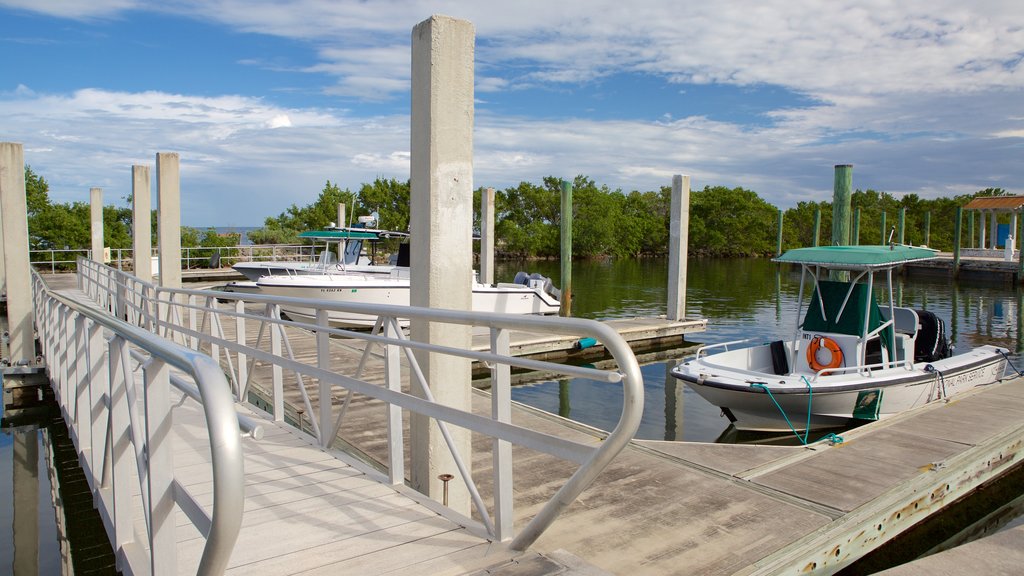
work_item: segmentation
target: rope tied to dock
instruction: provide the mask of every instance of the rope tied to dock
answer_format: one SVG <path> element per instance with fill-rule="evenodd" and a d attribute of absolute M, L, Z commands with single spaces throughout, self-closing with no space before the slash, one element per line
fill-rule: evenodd
<path fill-rule="evenodd" d="M 998 350 L 1000 354 L 1011 368 L 1012 368 L 1018 377 L 1024 376 L 1024 372 L 1020 371 L 1016 367 L 1009 358 L 1006 353 L 1001 347 Z"/>
<path fill-rule="evenodd" d="M 813 398 L 813 388 L 811 384 L 804 375 L 801 378 L 807 386 L 808 394 L 807 423 L 806 421 L 803 437 L 798 433 L 785 411 L 776 399 L 771 391 L 767 386 L 767 382 L 753 382 L 749 385 L 754 388 L 758 388 L 767 393 L 769 398 L 777 408 L 796 438 L 805 446 L 809 445 L 807 438 L 809 437 Z M 843 443 L 843 438 L 835 433 L 829 433 L 811 443 L 812 444 L 827 440 L 833 445 Z"/>

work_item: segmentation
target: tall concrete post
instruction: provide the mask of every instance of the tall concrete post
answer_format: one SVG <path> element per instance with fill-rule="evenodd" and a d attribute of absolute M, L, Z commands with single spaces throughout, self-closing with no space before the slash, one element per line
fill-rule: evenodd
<path fill-rule="evenodd" d="M 471 22 L 435 15 L 412 28 L 411 182 L 410 201 L 411 265 L 411 305 L 438 308 L 471 309 L 473 186 L 474 54 L 475 32 Z M 455 479 L 448 483 L 448 506 L 464 514 L 470 514 L 469 494 L 435 422 L 415 414 L 411 417 L 411 487 L 441 501 L 444 487 L 440 474 L 452 474 Z M 471 411 L 471 376 L 469 360 L 436 354 L 416 353 L 436 402 L 464 410 Z M 472 341 L 469 327 L 413 321 L 410 336 L 416 341 L 467 349 Z M 451 427 L 454 443 L 468 470 L 471 464 L 471 435 L 466 431 Z"/>
<path fill-rule="evenodd" d="M 670 204 L 669 272 L 667 319 L 674 321 L 681 321 L 685 319 L 687 276 L 688 238 L 690 198 L 690 177 L 686 175 L 674 175 L 672 182 L 672 192 Z M 779 218 L 780 225 L 782 216 L 780 209 Z"/>
<path fill-rule="evenodd" d="M 91 247 L 91 259 L 96 262 L 104 262 L 104 234 L 102 189 L 94 187 L 90 189 L 90 215 Z"/>
<path fill-rule="evenodd" d="M 180 199 L 180 161 L 178 153 L 157 153 L 156 158 L 158 216 L 158 246 L 160 285 L 170 288 L 180 288 L 182 275 L 181 270 L 181 247 L 180 224 L 181 220 Z"/>
<path fill-rule="evenodd" d="M 481 206 L 480 281 L 486 284 L 491 284 L 495 283 L 494 264 L 494 258 L 495 240 L 494 236 L 495 216 L 495 188 L 487 187 L 481 197 Z"/>
<path fill-rule="evenodd" d="M 338 228 L 344 228 L 346 225 L 346 205 L 343 203 L 339 203 L 337 207 L 337 221 L 336 223 Z M 347 242 L 338 242 L 337 255 L 339 263 L 344 261 Z M 357 264 L 358 262 L 358 256 L 357 258 Z"/>
<path fill-rule="evenodd" d="M 850 244 L 850 221 L 852 186 L 852 165 L 848 164 L 834 165 L 834 188 L 832 224 L 832 245 L 845 246 Z"/>
<path fill-rule="evenodd" d="M 133 268 L 135 276 L 141 280 L 148 282 L 152 282 L 152 272 L 151 257 L 152 253 L 151 192 L 150 170 L 148 166 L 134 165 L 132 169 L 133 228 Z"/>
<path fill-rule="evenodd" d="M 3 245 L 3 256 L 5 263 L 10 360 L 12 365 L 34 362 L 33 310 L 30 274 L 24 153 L 22 143 L 0 143 L 0 216 L 4 238 Z"/>
<path fill-rule="evenodd" d="M 572 291 L 573 219 L 573 205 L 572 184 L 562 179 L 561 184 L 560 222 L 560 247 L 561 269 L 560 277 L 561 287 L 560 316 L 571 317 Z"/>

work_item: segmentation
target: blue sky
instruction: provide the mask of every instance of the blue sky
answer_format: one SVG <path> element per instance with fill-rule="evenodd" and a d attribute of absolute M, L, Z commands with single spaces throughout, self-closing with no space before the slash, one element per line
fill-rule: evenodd
<path fill-rule="evenodd" d="M 125 205 L 132 164 L 153 164 L 155 152 L 179 152 L 182 163 L 183 223 L 195 226 L 247 226 L 316 198 L 327 179 L 351 190 L 378 177 L 409 178 L 410 29 L 434 12 L 469 19 L 476 27 L 476 112 L 474 136 L 474 185 L 503 188 L 551 175 L 569 178 L 581 173 L 615 190 L 652 190 L 670 183 L 672 174 L 690 174 L 695 189 L 708 185 L 743 186 L 781 207 L 830 198 L 833 164 L 853 163 L 855 187 L 931 197 L 1001 187 L 1020 193 L 1024 179 L 1024 13 L 1015 2 L 822 2 L 815 0 L 698 3 L 573 1 L 459 2 L 300 0 L 166 0 L 158 4 L 137 0 L 0 0 L 0 47 L 5 57 L 0 83 L 0 140 L 24 143 L 26 162 L 48 180 L 54 201 L 87 201 L 89 187 L 103 187 L 106 202 Z"/>

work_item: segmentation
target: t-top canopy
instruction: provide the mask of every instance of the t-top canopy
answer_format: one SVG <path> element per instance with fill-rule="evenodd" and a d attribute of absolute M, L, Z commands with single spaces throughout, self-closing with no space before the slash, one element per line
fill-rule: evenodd
<path fill-rule="evenodd" d="M 324 240 L 358 239 L 359 240 L 386 238 L 390 237 L 387 231 L 330 230 L 316 230 L 314 231 L 306 231 L 299 234 L 300 238 Z"/>
<path fill-rule="evenodd" d="M 776 262 L 793 263 L 842 270 L 866 270 L 891 268 L 905 263 L 930 259 L 936 256 L 937 250 L 903 245 L 873 245 L 871 246 L 825 246 L 800 248 L 791 250 L 772 260 Z"/>

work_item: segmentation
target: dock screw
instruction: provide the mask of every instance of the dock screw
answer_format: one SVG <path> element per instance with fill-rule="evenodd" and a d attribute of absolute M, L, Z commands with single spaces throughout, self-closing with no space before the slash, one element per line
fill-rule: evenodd
<path fill-rule="evenodd" d="M 448 482 L 454 478 L 454 476 L 450 474 L 445 473 L 438 476 L 438 480 L 439 478 L 443 483 L 443 505 L 448 507 Z"/>

